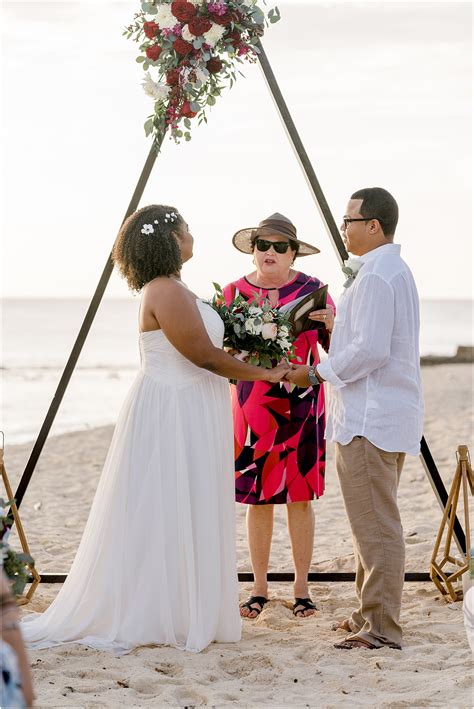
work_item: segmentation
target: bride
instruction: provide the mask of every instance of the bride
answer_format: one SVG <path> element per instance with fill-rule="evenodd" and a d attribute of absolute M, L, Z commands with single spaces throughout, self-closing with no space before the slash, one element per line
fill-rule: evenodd
<path fill-rule="evenodd" d="M 132 214 L 121 228 L 113 250 L 113 260 L 133 291 L 143 291 L 139 318 L 141 367 L 123 406 L 78 551 L 63 588 L 45 613 L 27 615 L 22 622 L 23 635 L 30 646 L 41 648 L 72 642 L 123 653 L 142 644 L 166 644 L 198 653 L 212 642 L 235 642 L 240 639 L 241 623 L 239 614 L 234 529 L 232 417 L 227 379 L 279 381 L 289 369 L 283 365 L 268 370 L 242 363 L 222 350 L 223 324 L 217 313 L 188 289 L 180 278 L 181 265 L 192 257 L 194 239 L 180 214 L 173 207 L 150 205 Z"/>

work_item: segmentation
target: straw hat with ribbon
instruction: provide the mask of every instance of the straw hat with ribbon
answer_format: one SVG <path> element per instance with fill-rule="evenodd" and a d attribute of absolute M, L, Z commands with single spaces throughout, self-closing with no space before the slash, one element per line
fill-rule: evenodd
<path fill-rule="evenodd" d="M 232 239 L 233 245 L 240 251 L 247 254 L 253 253 L 254 243 L 257 238 L 263 238 L 270 236 L 285 236 L 289 241 L 298 245 L 298 251 L 297 256 L 305 256 L 319 253 L 321 251 L 317 247 L 302 241 L 297 238 L 297 230 L 293 223 L 286 217 L 279 213 L 275 213 L 258 223 L 258 227 L 244 228 L 235 233 Z"/>

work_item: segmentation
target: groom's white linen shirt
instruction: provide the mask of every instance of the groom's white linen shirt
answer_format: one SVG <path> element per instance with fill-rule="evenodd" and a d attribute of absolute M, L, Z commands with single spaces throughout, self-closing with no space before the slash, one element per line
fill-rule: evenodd
<path fill-rule="evenodd" d="M 346 445 L 357 435 L 365 437 L 376 446 L 386 451 L 419 454 L 423 428 L 423 401 L 419 355 L 419 301 L 415 283 L 410 270 L 400 256 L 400 244 L 387 244 L 372 250 L 360 258 L 363 264 L 351 286 L 345 290 L 339 302 L 327 360 L 318 364 L 317 371 L 331 386 L 326 432 L 326 439 Z"/>

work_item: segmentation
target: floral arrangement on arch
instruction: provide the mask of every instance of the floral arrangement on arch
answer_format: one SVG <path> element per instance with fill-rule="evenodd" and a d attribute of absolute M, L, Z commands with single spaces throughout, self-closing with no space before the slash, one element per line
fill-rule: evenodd
<path fill-rule="evenodd" d="M 255 61 L 259 52 L 258 43 L 266 26 L 279 20 L 280 14 L 277 6 L 266 13 L 259 7 L 256 0 L 144 0 L 141 4 L 141 11 L 136 14 L 133 23 L 124 31 L 124 35 L 140 44 L 140 54 L 136 60 L 146 72 L 143 84 L 146 94 L 155 100 L 154 112 L 145 122 L 145 134 L 153 136 L 160 145 L 167 128 L 176 142 L 183 138 L 190 141 L 191 118 L 198 117 L 198 123 L 207 122 L 206 109 L 216 103 L 216 99 L 227 85 L 231 88 L 236 79 L 237 64 L 245 61 Z M 151 67 L 157 70 L 157 81 L 150 74 Z"/>
<path fill-rule="evenodd" d="M 8 537 L 10 533 L 10 529 L 8 525 L 8 519 L 3 510 L 7 508 L 13 502 L 0 498 L 0 564 L 11 584 L 12 592 L 15 596 L 21 596 L 27 583 L 28 583 L 30 575 L 28 565 L 34 566 L 34 559 L 28 554 L 15 552 L 8 544 Z"/>
<path fill-rule="evenodd" d="M 239 356 L 249 363 L 259 366 L 270 368 L 277 362 L 284 360 L 288 361 L 295 358 L 294 339 L 287 316 L 271 305 L 267 298 L 261 297 L 248 301 L 240 294 L 227 306 L 222 289 L 219 284 L 213 283 L 216 292 L 210 304 L 220 316 L 224 324 L 224 347 L 241 352 Z"/>

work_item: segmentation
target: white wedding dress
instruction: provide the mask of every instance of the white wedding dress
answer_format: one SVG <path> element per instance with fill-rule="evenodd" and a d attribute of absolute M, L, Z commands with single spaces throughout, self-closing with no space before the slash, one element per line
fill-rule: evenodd
<path fill-rule="evenodd" d="M 228 380 L 193 365 L 174 348 L 161 330 L 140 333 L 141 369 L 122 408 L 81 542 L 67 579 L 53 603 L 43 614 L 31 614 L 22 620 L 23 635 L 30 646 L 41 648 L 72 642 L 81 643 L 97 648 L 124 652 L 142 644 L 162 644 L 197 652 L 214 642 L 238 642 L 241 636 L 235 542 L 233 435 Z M 224 329 L 220 316 L 208 305 L 197 299 L 197 305 L 208 333 L 215 346 L 221 347 Z"/>

